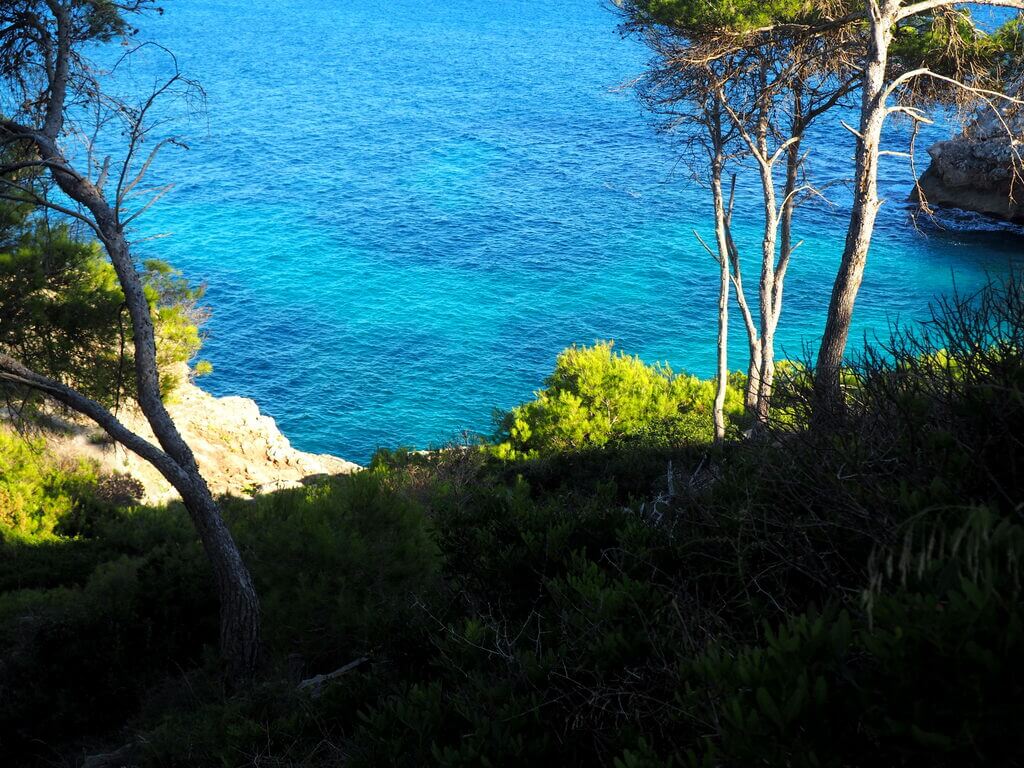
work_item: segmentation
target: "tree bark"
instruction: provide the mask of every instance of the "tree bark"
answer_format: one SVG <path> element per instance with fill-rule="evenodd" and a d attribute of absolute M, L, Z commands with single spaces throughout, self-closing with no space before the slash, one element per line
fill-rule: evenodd
<path fill-rule="evenodd" d="M 747 385 L 745 393 L 745 406 L 748 413 L 756 418 L 759 410 L 759 395 L 761 391 L 760 379 L 762 370 L 761 359 L 761 346 L 760 339 L 755 335 L 751 340 L 749 346 L 749 360 L 747 378 Z"/>
<path fill-rule="evenodd" d="M 770 168 L 766 169 L 765 198 L 764 203 L 766 222 L 762 245 L 763 249 L 763 258 L 759 290 L 760 332 L 758 377 L 755 414 L 758 426 L 764 426 L 768 421 L 775 367 L 774 335 L 775 325 L 773 297 L 775 285 L 775 274 L 774 265 L 776 250 L 777 212 L 776 214 L 774 182 Z"/>
<path fill-rule="evenodd" d="M 745 406 L 747 413 L 756 417 L 758 398 L 760 389 L 761 353 L 761 344 L 757 327 L 745 295 L 738 249 L 733 241 L 731 233 L 731 215 L 727 219 L 726 235 L 728 239 L 729 255 L 732 272 L 731 280 L 734 286 L 736 299 L 747 334 L 749 358 L 745 396 Z"/>
<path fill-rule="evenodd" d="M 203 478 L 196 472 L 189 474 L 189 483 L 178 488 L 205 550 L 213 571 L 220 609 L 220 651 L 226 665 L 228 679 L 237 685 L 243 685 L 250 681 L 259 664 L 261 652 L 260 619 L 260 604 L 251 576 L 210 492 Z"/>
<path fill-rule="evenodd" d="M 720 145 L 714 148 L 715 156 L 712 161 L 712 188 L 714 203 L 716 234 L 720 274 L 718 301 L 717 369 L 716 382 L 716 394 L 713 407 L 714 436 L 717 443 L 725 441 L 726 427 L 724 411 L 728 382 L 728 303 L 730 287 L 730 264 L 725 203 L 722 185 L 723 160 Z"/>
<path fill-rule="evenodd" d="M 793 241 L 792 228 L 801 163 L 800 150 L 804 127 L 800 114 L 802 107 L 800 87 L 795 86 L 794 109 L 793 143 L 786 150 L 786 178 L 783 192 L 784 196 L 779 219 L 779 259 L 773 271 L 769 293 L 770 311 L 767 324 L 763 331 L 763 345 L 769 356 L 760 364 L 761 374 L 758 395 L 758 422 L 763 425 L 768 423 L 776 369 L 775 360 L 774 338 L 781 318 L 785 280 L 791 256 L 795 248 Z"/>
<path fill-rule="evenodd" d="M 843 395 L 841 385 L 842 362 L 848 340 L 855 300 L 861 284 L 878 211 L 881 205 L 877 190 L 879 157 L 882 131 L 887 113 L 886 96 L 886 72 L 889 47 L 899 5 L 888 0 L 882 6 L 875 0 L 867 0 L 870 33 L 868 61 L 864 73 L 853 204 L 844 250 L 831 297 L 827 320 L 816 363 L 814 409 L 818 418 L 840 415 L 843 407 Z"/>
<path fill-rule="evenodd" d="M 768 108 L 762 105 L 762 114 L 757 127 L 757 157 L 762 185 L 764 220 L 764 227 L 762 239 L 762 262 L 759 285 L 760 345 L 758 384 L 755 413 L 758 427 L 764 426 L 768 420 L 775 365 L 774 358 L 774 331 L 775 305 L 774 298 L 776 291 L 775 266 L 779 226 L 779 212 L 777 202 L 773 162 L 770 158 L 768 143 Z"/>
<path fill-rule="evenodd" d="M 32 143 L 60 190 L 89 213 L 87 219 L 101 240 L 117 275 L 131 319 L 138 401 L 163 451 L 125 429 L 105 409 L 77 393 L 24 370 L 8 358 L 0 361 L 0 373 L 8 371 L 7 379 L 20 378 L 20 383 L 42 390 L 93 418 L 112 435 L 155 465 L 180 493 L 210 562 L 220 603 L 220 646 L 231 682 L 242 686 L 253 677 L 260 655 L 260 610 L 254 584 L 189 447 L 166 410 L 161 396 L 154 329 L 149 303 L 120 220 L 118 203 L 111 205 L 97 186 L 70 165 L 58 146 L 63 131 L 72 56 L 72 5 L 58 0 L 46 0 L 56 23 L 55 57 L 48 84 L 45 120 L 38 130 L 2 120 L 0 128 L 12 140 L 21 140 Z"/>
<path fill-rule="evenodd" d="M 761 183 L 764 224 L 762 236 L 762 260 L 758 286 L 759 302 L 757 326 L 743 295 L 738 258 L 734 243 L 729 242 L 733 267 L 733 281 L 747 330 L 750 352 L 745 406 L 755 420 L 755 428 L 761 428 L 768 423 L 775 369 L 774 338 L 781 312 L 782 288 L 791 248 L 786 247 L 790 238 L 794 197 L 790 192 L 795 188 L 800 162 L 798 146 L 799 136 L 795 135 L 790 139 L 792 146 L 787 149 L 787 179 L 784 197 L 780 212 L 774 174 L 777 155 L 769 150 L 773 94 L 766 81 L 767 74 L 762 70 L 759 74 L 758 118 L 753 133 L 747 130 L 741 117 L 728 104 L 721 88 L 716 95 L 756 160 Z M 776 258 L 779 242 L 780 224 L 784 228 L 783 249 L 777 265 Z M 796 88 L 795 98 L 798 113 L 801 103 L 800 89 Z"/>
<path fill-rule="evenodd" d="M 210 562 L 220 603 L 220 646 L 230 680 L 239 683 L 247 682 L 258 665 L 260 650 L 259 621 L 259 601 L 249 573 L 209 491 L 208 487 L 198 471 L 189 472 L 169 455 L 127 428 L 103 406 L 61 383 L 37 374 L 7 355 L 0 353 L 0 380 L 37 390 L 60 403 L 92 419 L 114 439 L 153 465 L 180 494 Z"/>
<path fill-rule="evenodd" d="M 259 603 L 251 577 L 202 475 L 190 448 L 179 432 L 162 401 L 152 318 L 141 280 L 135 268 L 123 229 L 114 210 L 93 184 L 73 171 L 54 170 L 53 175 L 63 193 L 90 211 L 122 287 L 132 323 L 135 370 L 139 404 L 161 446 L 183 472 L 185 480 L 174 484 L 185 504 L 212 567 L 220 606 L 220 645 L 230 679 L 241 685 L 252 678 L 260 655 Z M 66 162 L 53 142 L 41 137 L 37 143 L 45 160 L 67 167 Z"/>

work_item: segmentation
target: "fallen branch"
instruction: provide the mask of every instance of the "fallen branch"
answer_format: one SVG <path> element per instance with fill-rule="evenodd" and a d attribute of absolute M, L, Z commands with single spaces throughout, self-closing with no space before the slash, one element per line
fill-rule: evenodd
<path fill-rule="evenodd" d="M 312 698 L 319 698 L 322 694 L 322 690 L 324 685 L 346 674 L 369 660 L 368 657 L 361 657 L 329 673 L 314 676 L 299 683 L 297 689 L 301 691 L 308 691 Z"/>
<path fill-rule="evenodd" d="M 125 768 L 136 765 L 134 758 L 137 745 L 132 743 L 123 746 L 112 752 L 103 754 L 99 754 L 86 757 L 81 768 Z"/>

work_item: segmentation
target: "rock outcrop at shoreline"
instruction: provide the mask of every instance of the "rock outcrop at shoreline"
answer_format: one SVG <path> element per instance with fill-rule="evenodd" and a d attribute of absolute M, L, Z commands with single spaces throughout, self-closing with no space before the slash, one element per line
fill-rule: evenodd
<path fill-rule="evenodd" d="M 982 110 L 960 135 L 950 140 L 937 143 L 928 150 L 932 162 L 919 181 L 920 189 L 928 205 L 958 208 L 1017 223 L 1024 223 L 1024 109 L 1017 107 L 998 116 L 989 108 Z M 916 189 L 912 199 L 919 200 L 921 196 Z M 1019 85 L 1014 92 L 1024 92 Z"/>
<path fill-rule="evenodd" d="M 278 428 L 273 418 L 262 414 L 254 400 L 237 396 L 215 397 L 186 381 L 175 390 L 168 408 L 184 437 L 193 449 L 201 471 L 215 494 L 249 495 L 299 486 L 325 476 L 351 473 L 361 466 L 330 455 L 311 454 L 296 450 Z M 130 475 L 142 486 L 141 503 L 159 503 L 176 499 L 177 494 L 152 466 L 121 446 L 110 441 L 93 425 L 53 418 L 46 434 L 48 445 L 56 454 L 73 459 L 80 458 L 96 462 L 104 474 Z M 141 413 L 133 409 L 120 411 L 119 417 L 129 428 L 153 441 L 153 435 Z"/>

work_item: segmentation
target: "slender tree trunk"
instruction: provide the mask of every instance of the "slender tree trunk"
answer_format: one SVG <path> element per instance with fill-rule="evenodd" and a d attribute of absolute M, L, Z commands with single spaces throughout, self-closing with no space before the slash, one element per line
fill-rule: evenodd
<path fill-rule="evenodd" d="M 761 343 L 757 327 L 746 297 L 742 279 L 742 270 L 739 258 L 739 252 L 731 233 L 731 205 L 726 220 L 726 234 L 732 274 L 731 280 L 734 286 L 736 299 L 747 334 L 749 358 L 745 396 L 745 407 L 748 414 L 756 416 L 758 397 L 760 389 L 761 355 Z"/>
<path fill-rule="evenodd" d="M 161 397 L 154 331 L 149 305 L 116 212 L 92 183 L 71 169 L 57 147 L 54 137 L 38 136 L 36 142 L 43 158 L 53 164 L 53 176 L 61 190 L 91 213 L 121 285 L 132 322 L 134 354 L 139 404 L 161 446 L 183 473 L 186 481 L 174 483 L 186 506 L 212 567 L 220 606 L 220 646 L 230 679 L 237 685 L 244 685 L 254 674 L 260 654 L 260 611 L 258 598 L 249 572 L 198 467 L 193 454 L 168 413 Z"/>
<path fill-rule="evenodd" d="M 779 224 L 774 173 L 774 168 L 769 159 L 766 117 L 758 129 L 758 146 L 761 156 L 759 164 L 762 186 L 765 221 L 762 242 L 762 264 L 759 285 L 760 342 L 760 359 L 756 408 L 757 427 L 767 424 L 775 366 L 774 359 L 774 319 L 775 265 Z"/>
<path fill-rule="evenodd" d="M 761 373 L 762 369 L 761 356 L 761 345 L 760 338 L 755 335 L 750 338 L 749 351 L 749 359 L 745 397 L 745 404 L 747 412 L 756 418 L 758 414 L 759 396 L 761 389 Z"/>
<path fill-rule="evenodd" d="M 713 193 L 720 279 L 718 299 L 718 321 L 716 393 L 713 409 L 713 417 L 715 441 L 719 443 L 724 442 L 726 431 L 724 408 L 727 393 L 728 377 L 728 305 L 730 281 L 730 263 L 725 202 L 722 184 L 723 161 L 720 148 L 716 146 L 712 166 L 712 189 Z"/>
<path fill-rule="evenodd" d="M 41 379 L 11 359 L 1 360 L 8 379 L 39 388 L 90 415 L 108 431 L 157 467 L 180 493 L 211 564 L 220 603 L 221 648 L 231 680 L 238 685 L 250 681 L 260 656 L 259 604 L 252 580 L 190 449 L 168 413 L 161 398 L 154 331 L 150 307 L 120 219 L 120 185 L 112 205 L 96 185 L 70 165 L 58 146 L 63 133 L 72 68 L 77 61 L 73 46 L 87 38 L 75 39 L 76 12 L 81 0 L 45 0 L 56 26 L 52 34 L 47 23 L 37 24 L 38 45 L 46 50 L 45 120 L 37 129 L 2 120 L 5 141 L 31 141 L 61 191 L 85 210 L 110 259 L 121 285 L 132 323 L 135 372 L 139 404 L 163 451 L 124 428 L 108 411 L 57 382 Z M 144 112 L 137 117 L 136 129 L 141 130 Z"/>
<path fill-rule="evenodd" d="M 255 587 L 237 546 L 220 513 L 219 509 L 202 477 L 196 472 L 191 478 L 190 488 L 178 488 L 199 535 L 213 572 L 220 608 L 220 652 L 226 664 L 228 679 L 242 686 L 251 679 L 259 664 L 261 651 L 260 622 L 260 605 Z"/>
<path fill-rule="evenodd" d="M 90 210 L 98 224 L 107 250 L 123 289 L 132 322 L 135 364 L 139 403 L 159 443 L 189 478 L 187 483 L 178 488 L 213 569 L 220 610 L 220 650 L 227 666 L 229 678 L 237 684 L 243 684 L 251 678 L 258 663 L 260 652 L 260 611 L 258 598 L 249 572 L 198 467 L 193 454 L 171 418 L 161 398 L 154 332 L 149 305 L 122 230 L 106 200 L 91 183 L 66 173 L 56 173 L 57 181 L 63 192 Z"/>
<path fill-rule="evenodd" d="M 886 72 L 889 46 L 896 17 L 892 3 L 888 0 L 881 6 L 874 0 L 867 1 L 871 32 L 868 59 L 864 74 L 853 205 L 845 246 L 832 294 L 824 333 L 817 358 L 815 378 L 815 410 L 820 418 L 840 414 L 843 406 L 841 383 L 842 362 L 848 339 L 855 300 L 861 284 L 880 203 L 877 191 L 878 170 L 881 136 L 887 112 L 886 97 Z"/>
<path fill-rule="evenodd" d="M 779 259 L 771 277 L 771 289 L 769 295 L 770 312 L 768 313 L 767 324 L 763 331 L 764 345 L 768 357 L 761 362 L 761 378 L 758 399 L 759 423 L 765 424 L 769 421 L 776 365 L 775 360 L 774 339 L 782 312 L 785 279 L 794 246 L 792 236 L 792 224 L 796 202 L 795 198 L 801 162 L 800 149 L 803 128 L 800 124 L 801 97 L 799 88 L 795 86 L 793 143 L 787 148 L 786 176 L 779 225 Z"/>

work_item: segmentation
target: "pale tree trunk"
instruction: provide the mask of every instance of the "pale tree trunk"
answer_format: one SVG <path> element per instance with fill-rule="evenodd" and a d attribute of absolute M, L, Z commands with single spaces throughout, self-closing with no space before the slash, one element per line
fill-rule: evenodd
<path fill-rule="evenodd" d="M 756 324 L 743 295 L 738 256 L 732 243 L 733 278 L 738 302 L 746 324 L 750 354 L 746 395 L 746 408 L 755 420 L 755 429 L 767 425 L 775 370 L 774 338 L 781 310 L 782 286 L 788 254 L 776 267 L 780 217 L 773 167 L 778 157 L 769 151 L 769 141 L 771 114 L 771 96 L 763 79 L 767 76 L 762 71 L 759 116 L 752 132 L 748 131 L 741 117 L 728 106 L 724 93 L 720 89 L 717 96 L 756 160 L 762 188 L 764 219 L 762 239 L 762 259 L 758 286 L 759 300 L 758 323 Z M 792 204 L 792 197 L 786 197 L 783 208 Z"/>
<path fill-rule="evenodd" d="M 762 378 L 759 395 L 759 414 L 761 424 L 769 420 L 775 373 L 774 340 L 781 316 L 786 275 L 792 254 L 796 246 L 793 242 L 792 227 L 801 162 L 800 147 L 804 128 L 800 123 L 799 113 L 801 106 L 800 93 L 797 89 L 794 101 L 794 121 L 793 142 L 787 149 L 786 176 L 779 225 L 779 259 L 772 276 L 770 296 L 770 314 L 764 334 L 766 339 L 765 346 L 769 351 L 770 360 L 762 364 Z"/>
<path fill-rule="evenodd" d="M 779 223 L 773 163 L 769 155 L 767 113 L 766 109 L 762 114 L 757 130 L 758 163 L 762 185 L 764 216 L 764 228 L 762 240 L 762 263 L 759 284 L 760 345 L 758 385 L 755 412 L 757 427 L 762 427 L 767 423 L 775 365 L 774 357 L 775 295 L 775 264 Z"/>
<path fill-rule="evenodd" d="M 731 233 L 731 208 L 726 220 L 726 234 L 728 239 L 729 255 L 732 272 L 731 278 L 740 312 L 746 330 L 749 356 L 745 397 L 745 407 L 748 414 L 756 415 L 760 384 L 761 362 L 761 346 L 759 334 L 754 318 L 747 301 L 742 279 L 742 270 L 739 258 L 739 252 Z"/>
<path fill-rule="evenodd" d="M 726 212 L 722 181 L 723 160 L 720 148 L 716 147 L 712 165 L 712 184 L 719 269 L 717 360 L 716 391 L 713 408 L 713 417 L 715 441 L 719 443 L 724 442 L 726 431 L 724 408 L 727 393 L 728 377 L 728 303 L 730 287 L 730 264 Z"/>
<path fill-rule="evenodd" d="M 870 29 L 869 48 L 862 86 L 862 102 L 857 151 L 853 206 L 844 250 L 831 297 L 827 320 L 816 363 L 815 382 L 815 410 L 821 418 L 841 413 L 843 404 L 841 384 L 842 363 L 848 339 L 856 295 L 861 284 L 880 203 L 877 188 L 881 136 L 887 114 L 886 95 L 886 72 L 889 46 L 898 11 L 898 3 L 887 0 L 881 5 L 875 0 L 867 0 Z"/>
<path fill-rule="evenodd" d="M 761 343 L 756 331 L 751 336 L 748 328 L 749 348 L 749 358 L 746 389 L 745 394 L 745 407 L 749 414 L 756 417 L 759 409 L 759 395 L 761 391 L 760 379 L 762 370 L 761 357 Z"/>
<path fill-rule="evenodd" d="M 896 86 L 918 76 L 935 76 L 926 66 L 902 75 L 889 85 L 886 80 L 889 49 L 896 23 L 914 15 L 962 5 L 952 0 L 923 0 L 904 4 L 901 0 L 864 0 L 869 32 L 866 62 L 863 73 L 861 115 L 857 141 L 857 156 L 853 205 L 843 254 L 831 297 L 827 320 L 816 363 L 814 383 L 814 420 L 823 423 L 842 414 L 844 403 L 841 379 L 843 358 L 848 340 L 855 300 L 861 284 L 877 216 L 881 203 L 878 197 L 878 170 L 882 132 L 886 118 L 891 111 L 886 102 Z M 1024 10 L 1023 0 L 980 0 L 977 4 Z M 973 90 L 970 85 L 949 80 L 953 86 Z M 916 119 L 914 111 L 896 109 L 907 114 Z"/>
<path fill-rule="evenodd" d="M 760 388 L 761 362 L 761 343 L 759 333 L 745 294 L 738 248 L 733 240 L 731 227 L 733 195 L 730 195 L 730 201 L 725 220 L 725 232 L 731 271 L 731 281 L 734 287 L 736 299 L 747 335 L 749 357 L 745 398 L 745 407 L 748 414 L 756 415 Z"/>

